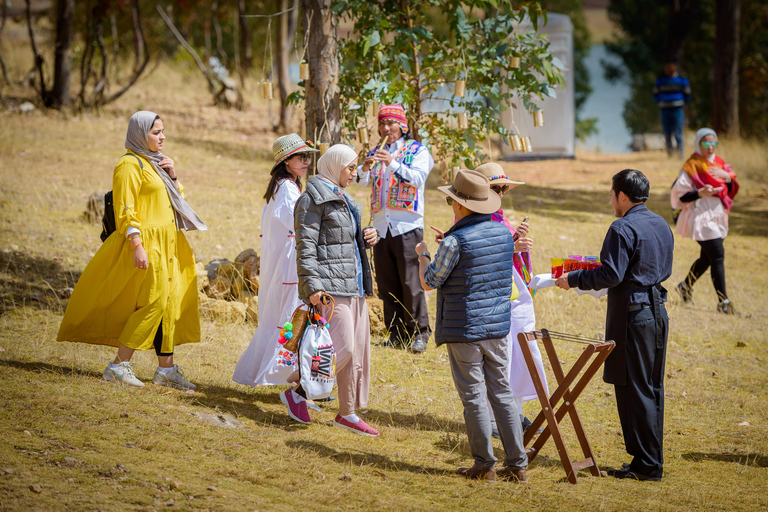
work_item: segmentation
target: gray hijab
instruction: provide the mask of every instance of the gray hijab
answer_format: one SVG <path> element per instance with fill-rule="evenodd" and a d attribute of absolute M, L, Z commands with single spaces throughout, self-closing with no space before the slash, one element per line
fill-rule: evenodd
<path fill-rule="evenodd" d="M 207 226 L 186 201 L 182 197 L 175 184 L 168 174 L 159 165 L 160 161 L 166 156 L 159 152 L 151 151 L 148 145 L 148 135 L 155 121 L 159 117 L 156 113 L 148 111 L 139 111 L 132 115 L 129 122 L 125 143 L 125 148 L 147 159 L 151 164 L 164 183 L 174 210 L 177 229 L 184 229 L 188 231 L 196 230 L 207 231 Z"/>

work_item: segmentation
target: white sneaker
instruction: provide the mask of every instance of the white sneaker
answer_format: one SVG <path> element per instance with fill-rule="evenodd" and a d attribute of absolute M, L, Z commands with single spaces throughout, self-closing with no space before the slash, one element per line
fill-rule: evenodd
<path fill-rule="evenodd" d="M 122 362 L 117 365 L 117 368 L 113 368 L 109 364 L 104 372 L 103 377 L 106 380 L 112 382 L 117 382 L 138 387 L 144 387 L 144 383 L 137 379 L 132 368 L 133 364 L 129 362 Z"/>
<path fill-rule="evenodd" d="M 169 386 L 175 388 L 185 390 L 195 390 L 197 386 L 184 378 L 182 371 L 178 365 L 174 364 L 173 371 L 166 373 L 161 373 L 158 368 L 153 379 L 153 383 L 165 386 Z"/>

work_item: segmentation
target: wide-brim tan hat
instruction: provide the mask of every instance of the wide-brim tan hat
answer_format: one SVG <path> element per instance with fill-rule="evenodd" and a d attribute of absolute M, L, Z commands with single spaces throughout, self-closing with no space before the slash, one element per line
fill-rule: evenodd
<path fill-rule="evenodd" d="M 439 187 L 438 190 L 444 193 L 460 204 L 473 212 L 483 214 L 490 214 L 495 212 L 501 207 L 501 198 L 495 193 L 491 193 L 489 180 L 485 175 L 474 170 L 460 170 L 456 175 L 452 185 Z"/>
<path fill-rule="evenodd" d="M 494 162 L 490 162 L 478 166 L 475 170 L 486 176 L 489 180 L 491 186 L 496 185 L 509 185 L 510 189 L 525 184 L 525 182 L 515 181 L 510 179 L 500 164 Z"/>
<path fill-rule="evenodd" d="M 282 136 L 275 140 L 273 144 L 273 154 L 275 162 L 272 171 L 282 162 L 295 155 L 303 153 L 312 153 L 320 151 L 313 148 L 296 133 L 293 133 L 288 135 Z"/>

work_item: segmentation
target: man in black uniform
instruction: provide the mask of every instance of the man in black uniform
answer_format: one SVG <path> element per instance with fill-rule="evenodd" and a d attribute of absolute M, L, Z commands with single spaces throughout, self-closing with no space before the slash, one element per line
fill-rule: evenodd
<path fill-rule="evenodd" d="M 612 177 L 611 204 L 618 219 L 612 223 L 605 238 L 600 256 L 602 267 L 594 270 L 581 270 L 568 273 L 557 279 L 556 286 L 566 290 L 575 287 L 586 290 L 608 289 L 608 303 L 606 319 L 606 339 L 615 341 L 616 346 L 605 362 L 604 381 L 614 385 L 618 411 L 627 452 L 634 458 L 620 470 L 609 470 L 609 475 L 619 478 L 660 481 L 663 470 L 663 427 L 664 393 L 663 383 L 668 332 L 668 319 L 665 306 L 667 291 L 660 285 L 671 275 L 674 243 L 672 232 L 664 219 L 648 210 L 644 204 L 649 196 L 649 181 L 640 171 L 625 169 Z"/>

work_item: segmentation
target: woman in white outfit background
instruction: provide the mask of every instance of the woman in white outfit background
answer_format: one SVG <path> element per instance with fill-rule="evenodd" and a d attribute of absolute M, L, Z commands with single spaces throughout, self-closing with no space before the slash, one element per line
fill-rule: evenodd
<path fill-rule="evenodd" d="M 296 133 L 277 138 L 273 146 L 275 162 L 264 198 L 267 202 L 262 212 L 261 231 L 261 247 L 259 301 L 259 324 L 248 346 L 237 363 L 233 376 L 235 382 L 253 387 L 257 385 L 288 385 L 284 372 L 275 372 L 277 356 L 279 347 L 278 338 L 283 325 L 290 320 L 295 309 L 304 303 L 298 299 L 298 284 L 294 227 L 294 206 L 302 192 L 301 178 L 306 176 L 312 158 L 311 153 L 316 152 Z"/>

